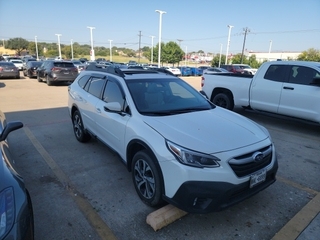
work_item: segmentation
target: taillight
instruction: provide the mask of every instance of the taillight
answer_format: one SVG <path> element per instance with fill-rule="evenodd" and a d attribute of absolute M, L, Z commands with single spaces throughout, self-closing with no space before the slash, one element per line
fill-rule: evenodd
<path fill-rule="evenodd" d="M 78 71 L 77 67 L 75 67 L 71 69 L 71 71 L 78 72 Z"/>
<path fill-rule="evenodd" d="M 0 72 L 4 71 L 3 70 L 2 66 L 1 68 L 0 66 Z"/>
<path fill-rule="evenodd" d="M 204 85 L 205 78 L 202 76 L 201 79 L 201 87 L 205 86 Z"/>
<path fill-rule="evenodd" d="M 53 67 L 51 70 L 51 71 L 56 72 L 61 71 L 61 68 L 57 67 Z"/>

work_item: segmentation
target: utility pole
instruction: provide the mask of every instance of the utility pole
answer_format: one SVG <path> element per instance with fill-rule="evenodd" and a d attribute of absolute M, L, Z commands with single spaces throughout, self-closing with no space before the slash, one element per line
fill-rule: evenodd
<path fill-rule="evenodd" d="M 250 29 L 248 29 L 247 27 L 243 29 L 244 31 L 244 38 L 242 51 L 241 58 L 241 65 L 243 62 L 244 49 L 245 47 L 246 37 L 248 33 L 249 31 L 250 33 Z"/>
<path fill-rule="evenodd" d="M 141 36 L 141 31 L 139 31 L 139 36 L 138 34 L 139 38 L 139 56 L 138 61 L 140 64 L 141 50 L 141 38 L 142 34 Z"/>

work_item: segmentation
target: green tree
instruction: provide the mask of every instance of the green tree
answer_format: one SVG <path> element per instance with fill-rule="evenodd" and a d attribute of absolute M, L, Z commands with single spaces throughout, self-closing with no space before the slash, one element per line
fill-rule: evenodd
<path fill-rule="evenodd" d="M 36 53 L 36 46 L 35 42 L 29 42 L 27 50 L 28 50 L 29 54 L 31 54 L 36 55 L 37 51 Z M 42 44 L 38 43 L 37 44 L 38 52 L 38 56 L 42 56 L 43 54 L 43 49 Z"/>
<path fill-rule="evenodd" d="M 213 58 L 211 62 L 211 66 L 214 67 L 218 67 L 219 65 L 220 58 L 220 54 L 216 54 Z M 222 54 L 221 56 L 221 60 L 220 65 L 224 64 L 225 63 L 225 59 L 226 59 L 225 55 Z"/>
<path fill-rule="evenodd" d="M 164 55 L 163 58 L 164 61 L 169 63 L 173 65 L 180 62 L 181 61 L 183 56 L 184 56 L 184 52 L 182 50 L 176 42 L 170 41 L 164 45 L 163 54 Z"/>
<path fill-rule="evenodd" d="M 11 38 L 13 39 L 9 39 L 6 44 L 6 48 L 14 50 L 16 50 L 17 55 L 21 55 L 21 52 L 28 49 L 29 42 L 25 39 L 21 38 Z"/>
<path fill-rule="evenodd" d="M 313 48 L 311 48 L 307 50 L 302 52 L 298 57 L 297 60 L 306 61 L 311 61 L 320 62 L 320 51 Z"/>

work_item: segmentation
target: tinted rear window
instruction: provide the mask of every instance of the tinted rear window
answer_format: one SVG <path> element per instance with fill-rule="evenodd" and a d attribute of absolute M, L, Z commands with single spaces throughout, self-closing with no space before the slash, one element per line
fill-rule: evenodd
<path fill-rule="evenodd" d="M 54 62 L 54 66 L 57 67 L 65 67 L 69 68 L 74 67 L 74 64 L 70 62 L 71 63 L 67 62 Z"/>
<path fill-rule="evenodd" d="M 0 62 L 0 66 L 16 66 L 11 62 Z"/>

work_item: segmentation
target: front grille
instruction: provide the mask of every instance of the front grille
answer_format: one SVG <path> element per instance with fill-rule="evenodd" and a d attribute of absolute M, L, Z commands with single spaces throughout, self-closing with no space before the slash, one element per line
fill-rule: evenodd
<path fill-rule="evenodd" d="M 272 145 L 269 146 L 256 151 L 245 154 L 234 158 L 229 161 L 230 166 L 238 177 L 241 177 L 249 175 L 267 166 L 271 163 L 272 157 Z M 255 160 L 253 156 L 259 152 L 263 154 L 263 158 L 258 161 Z"/>

